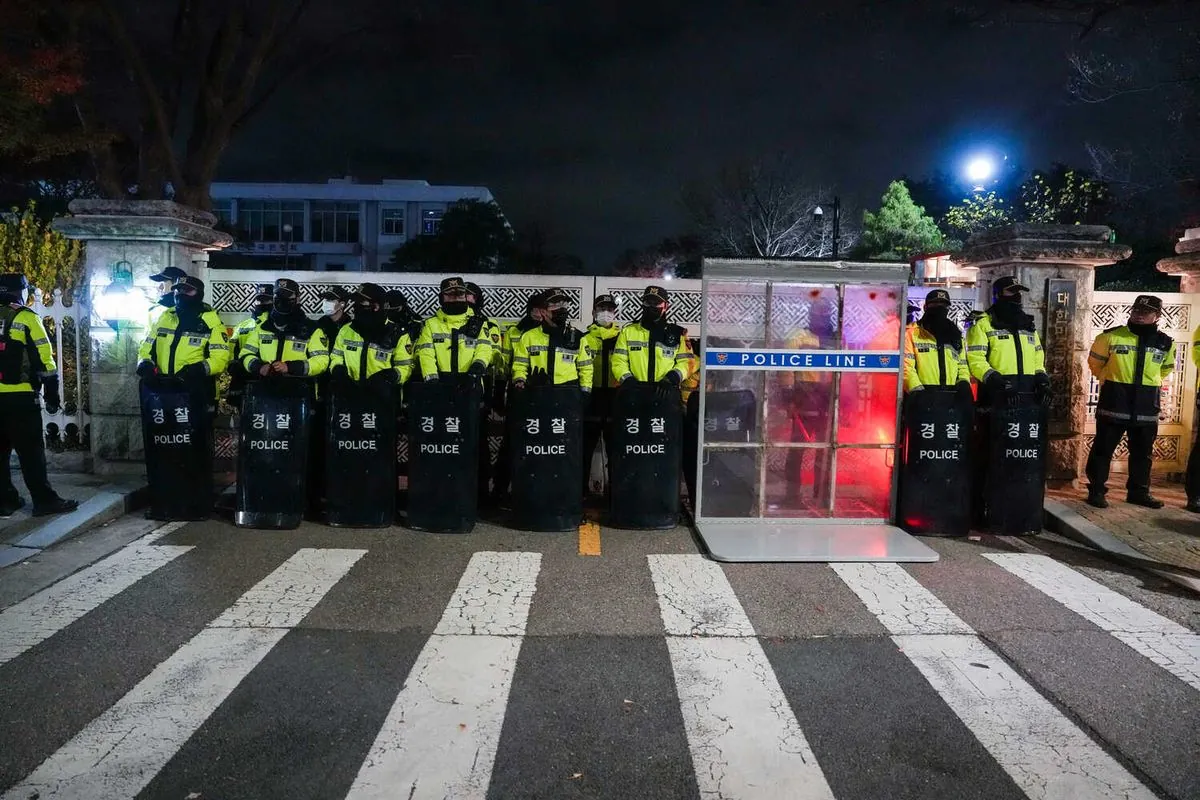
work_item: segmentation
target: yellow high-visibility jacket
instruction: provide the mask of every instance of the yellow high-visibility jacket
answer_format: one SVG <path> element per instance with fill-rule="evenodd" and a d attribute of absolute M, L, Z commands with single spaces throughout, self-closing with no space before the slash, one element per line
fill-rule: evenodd
<path fill-rule="evenodd" d="M 382 370 L 392 370 L 398 384 L 406 383 L 413 371 L 414 362 L 412 341 L 408 333 L 399 331 L 390 324 L 382 341 L 367 343 L 363 336 L 355 330 L 352 322 L 343 326 L 340 330 L 331 351 L 330 368 L 344 365 L 350 378 L 355 381 L 366 380 Z"/>
<path fill-rule="evenodd" d="M 584 338 L 584 345 L 590 353 L 593 364 L 593 375 L 592 384 L 593 388 L 612 388 L 618 385 L 612 365 L 612 360 L 617 338 L 620 332 L 620 327 L 615 324 L 607 327 L 592 323 L 588 328 Z"/>
<path fill-rule="evenodd" d="M 1199 388 L 1200 386 L 1200 351 L 1198 351 L 1197 346 L 1200 345 L 1200 326 L 1194 332 L 1192 338 L 1191 356 L 1194 364 L 1197 368 L 1197 382 Z"/>
<path fill-rule="evenodd" d="M 241 363 L 251 377 L 257 376 L 261 367 L 279 360 L 287 365 L 289 375 L 305 377 L 317 377 L 328 369 L 330 360 L 328 339 L 323 330 L 314 323 L 305 320 L 306 324 L 294 330 L 280 331 L 269 318 L 256 326 L 246 337 L 241 349 Z"/>
<path fill-rule="evenodd" d="M 1043 346 L 1036 331 L 1021 330 L 1014 335 L 1010 330 L 994 328 L 991 316 L 986 314 L 973 323 L 967 333 L 967 360 L 971 376 L 983 384 L 991 373 L 996 372 L 1003 376 L 1031 376 L 1045 372 Z"/>
<path fill-rule="evenodd" d="M 1175 342 L 1166 333 L 1158 332 L 1142 341 L 1127 325 L 1107 329 L 1094 339 L 1088 358 L 1089 369 L 1101 384 L 1096 412 L 1097 418 L 1145 424 L 1157 422 L 1161 405 L 1161 389 L 1164 379 L 1174 370 L 1176 355 Z"/>
<path fill-rule="evenodd" d="M 491 364 L 494 350 L 492 342 L 484 327 L 486 319 L 475 315 L 469 308 L 464 314 L 450 315 L 439 309 L 434 316 L 426 320 L 415 346 L 416 354 L 420 363 L 422 375 L 427 379 L 441 374 L 454 372 L 465 373 L 473 363 L 481 363 L 485 368 Z"/>
<path fill-rule="evenodd" d="M 550 374 L 554 385 L 577 383 L 586 391 L 591 391 L 593 376 L 593 363 L 591 354 L 584 345 L 584 335 L 574 327 L 548 329 L 543 325 L 525 332 L 515 343 L 512 372 L 512 381 L 527 380 L 532 370 L 543 370 Z M 553 365 L 549 364 L 553 350 Z"/>
<path fill-rule="evenodd" d="M 820 383 L 827 379 L 816 371 L 804 370 L 782 371 L 774 374 L 769 382 L 779 389 L 794 388 L 796 383 Z M 787 340 L 785 347 L 790 350 L 813 350 L 820 349 L 821 345 L 820 337 L 808 329 L 800 329 Z"/>
<path fill-rule="evenodd" d="M 57 380 L 57 367 L 45 327 L 37 314 L 27 307 L 14 304 L 1 304 L 0 309 L 0 341 L 3 345 L 0 355 L 0 393 L 37 392 L 46 379 Z"/>
<path fill-rule="evenodd" d="M 904 389 L 906 393 L 921 390 L 926 386 L 953 386 L 962 381 L 970 381 L 970 375 L 966 360 L 966 351 L 964 347 L 956 348 L 950 345 L 940 345 L 933 334 L 915 322 L 906 326 L 904 357 Z"/>
<path fill-rule="evenodd" d="M 507 378 L 511 377 L 514 347 L 518 339 L 529 330 L 539 327 L 539 323 L 526 316 L 516 322 L 509 325 L 503 330 L 501 346 L 501 354 L 502 374 Z"/>
<path fill-rule="evenodd" d="M 677 325 L 669 324 L 649 329 L 636 322 L 622 328 L 613 351 L 612 368 L 619 384 L 631 376 L 643 382 L 658 382 L 672 372 L 677 372 L 681 382 L 690 375 L 695 366 L 695 356 L 690 350 L 685 334 L 685 329 Z M 652 359 L 654 364 L 652 376 L 650 372 Z"/>
<path fill-rule="evenodd" d="M 225 371 L 229 364 L 232 356 L 224 325 L 215 311 L 204 310 L 194 322 L 182 326 L 176 309 L 168 309 L 160 316 L 156 325 L 148 329 L 146 338 L 139 349 L 139 360 L 152 362 L 163 375 L 172 376 L 190 364 L 202 364 L 208 376 L 216 376 Z"/>

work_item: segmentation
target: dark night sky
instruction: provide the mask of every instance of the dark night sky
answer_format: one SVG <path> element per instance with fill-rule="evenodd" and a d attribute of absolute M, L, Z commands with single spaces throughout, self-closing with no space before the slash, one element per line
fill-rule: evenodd
<path fill-rule="evenodd" d="M 956 168 L 969 147 L 991 143 L 1028 168 L 1059 160 L 1086 166 L 1085 140 L 1126 137 L 1121 117 L 1067 101 L 1068 53 L 1077 31 L 1066 25 L 1025 24 L 984 27 L 951 25 L 942 3 L 886 0 L 844 3 L 647 0 L 601 0 L 477 2 L 446 0 L 409 34 L 390 22 L 357 40 L 351 54 L 332 61 L 285 89 L 232 146 L 222 172 L 226 179 L 319 180 L 343 174 L 488 185 L 517 229 L 536 221 L 549 233 L 552 247 L 581 255 L 590 266 L 607 268 L 619 251 L 686 230 L 677 197 L 684 182 L 707 176 L 728 160 L 787 150 L 818 181 L 833 186 L 858 205 L 873 207 L 890 178 Z"/>

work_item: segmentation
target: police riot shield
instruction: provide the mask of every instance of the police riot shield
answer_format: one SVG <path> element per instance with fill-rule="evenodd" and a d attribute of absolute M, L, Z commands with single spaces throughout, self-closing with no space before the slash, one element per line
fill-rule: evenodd
<path fill-rule="evenodd" d="M 241 527 L 276 529 L 291 529 L 299 527 L 307 501 L 306 485 L 307 481 L 312 387 L 308 381 L 279 377 L 252 381 L 245 387 L 240 424 L 235 514 L 234 523 Z"/>
<path fill-rule="evenodd" d="M 479 430 L 481 389 L 478 382 L 463 376 L 445 376 L 440 380 L 408 384 L 406 391 L 408 402 L 408 460 L 409 466 L 407 524 L 411 529 L 435 532 L 470 532 L 476 522 Z"/>
<path fill-rule="evenodd" d="M 905 396 L 903 421 L 904 445 L 897 518 L 903 528 L 910 533 L 922 535 L 966 536 L 970 529 L 970 463 L 969 446 L 974 407 L 954 389 L 926 388 Z"/>
<path fill-rule="evenodd" d="M 394 522 L 396 489 L 396 393 L 393 387 L 344 380 L 331 382 L 325 429 L 326 522 L 335 527 L 388 527 Z"/>
<path fill-rule="evenodd" d="M 198 393 L 188 390 L 181 380 L 168 378 L 149 378 L 141 382 L 140 391 L 142 425 L 150 499 L 149 518 L 157 520 L 200 520 L 209 517 L 213 499 L 212 429 L 204 399 Z"/>
<path fill-rule="evenodd" d="M 1043 511 L 1045 480 L 1046 434 L 1046 410 L 1035 399 L 1033 393 L 1020 393 L 1017 407 L 1011 408 L 998 404 L 991 411 L 987 473 L 984 496 L 987 526 L 990 532 L 1002 535 L 1022 534 L 1041 531 L 1043 524 Z"/>
<path fill-rule="evenodd" d="M 677 525 L 679 510 L 679 483 L 681 474 L 682 402 L 678 389 L 669 386 L 639 383 L 620 387 L 614 396 L 610 424 L 610 439 L 612 450 L 610 465 L 611 501 L 609 524 L 615 527 L 635 529 L 667 529 Z"/>
<path fill-rule="evenodd" d="M 515 528 L 534 531 L 576 531 L 582 519 L 583 501 L 579 486 L 582 469 L 582 391 L 576 386 L 555 386 L 546 385 L 517 390 L 510 393 L 507 421 L 511 443 L 513 519 Z"/>
<path fill-rule="evenodd" d="M 739 518 L 757 515 L 758 454 L 751 448 L 721 446 L 754 442 L 756 438 L 758 401 L 754 392 L 749 390 L 707 391 L 704 396 L 704 418 L 703 423 L 705 448 L 703 469 L 699 470 L 700 496 L 704 516 Z M 695 465 L 685 462 L 684 469 L 696 469 Z"/>

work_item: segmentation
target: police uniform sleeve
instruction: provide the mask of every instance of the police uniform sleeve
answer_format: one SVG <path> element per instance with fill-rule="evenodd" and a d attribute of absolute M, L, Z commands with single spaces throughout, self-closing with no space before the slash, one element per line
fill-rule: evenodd
<path fill-rule="evenodd" d="M 155 355 L 154 351 L 157 338 L 158 328 L 158 323 L 156 322 L 148 328 L 144 339 L 138 350 L 138 358 L 139 362 L 144 361 L 155 363 Z"/>
<path fill-rule="evenodd" d="M 965 341 L 963 345 L 959 350 L 956 357 L 952 363 L 957 369 L 957 376 L 955 383 L 965 382 L 969 384 L 971 377 L 967 362 L 967 349 L 966 351 Z"/>
<path fill-rule="evenodd" d="M 472 352 L 472 363 L 480 363 L 486 368 L 491 365 L 495 351 L 486 322 L 480 330 L 476 344 Z"/>
<path fill-rule="evenodd" d="M 408 333 L 401 335 L 393 352 L 393 364 L 398 376 L 398 383 L 402 385 L 406 383 L 412 375 L 414 364 L 414 351 L 411 338 Z"/>
<path fill-rule="evenodd" d="M 1160 377 L 1165 382 L 1168 376 L 1173 372 L 1175 365 L 1177 353 L 1177 348 L 1175 340 L 1171 339 L 1160 370 Z"/>
<path fill-rule="evenodd" d="M 1034 374 L 1045 374 L 1045 354 L 1043 345 L 1039 334 L 1035 332 L 1033 336 L 1034 342 L 1034 353 L 1033 360 Z"/>
<path fill-rule="evenodd" d="M 228 368 L 232 355 L 225 327 L 216 312 L 208 312 L 205 316 L 205 320 L 210 326 L 210 330 L 207 355 L 204 361 L 205 369 L 210 376 L 216 376 L 222 373 Z"/>
<path fill-rule="evenodd" d="M 586 392 L 590 392 L 593 386 L 594 371 L 595 367 L 593 354 L 588 345 L 588 339 L 587 335 L 580 335 L 579 350 L 576 359 L 576 365 L 580 387 Z"/>
<path fill-rule="evenodd" d="M 50 344 L 48 334 L 41 320 L 36 313 L 29 311 L 20 315 L 21 321 L 26 325 L 25 336 L 28 344 L 36 353 L 42 368 L 36 375 L 42 380 L 51 379 L 57 379 L 57 367 L 54 357 L 53 349 Z"/>
<path fill-rule="evenodd" d="M 917 367 L 913 328 L 910 326 L 906 331 L 905 336 L 904 359 L 904 390 L 907 394 L 924 388 L 919 376 Z"/>
<path fill-rule="evenodd" d="M 986 328 L 986 318 L 977 321 L 969 328 L 966 339 L 968 368 L 971 376 L 980 383 L 984 383 L 989 374 L 994 371 L 987 359 L 988 341 Z"/>
<path fill-rule="evenodd" d="M 1102 332 L 1095 339 L 1088 354 L 1088 366 L 1091 373 L 1097 380 L 1104 381 L 1106 367 L 1110 357 L 1110 344 L 1107 332 Z"/>
<path fill-rule="evenodd" d="M 689 377 L 695 367 L 695 356 L 690 349 L 690 345 L 686 336 L 686 329 L 680 335 L 680 342 L 675 351 L 674 364 L 674 370 L 679 374 L 681 383 Z"/>
<path fill-rule="evenodd" d="M 622 328 L 617 338 L 610 361 L 612 373 L 618 384 L 632 376 L 629 363 L 628 337 L 626 332 L 630 329 L 626 326 Z"/>
<path fill-rule="evenodd" d="M 414 348 L 420 367 L 421 373 L 428 380 L 437 377 L 439 373 L 433 341 L 433 333 L 431 327 L 432 320 L 426 320 L 423 325 Z"/>
<path fill-rule="evenodd" d="M 527 379 L 530 371 L 530 358 L 527 346 L 525 342 L 525 337 L 522 336 L 514 339 L 512 344 L 511 367 L 511 378 L 514 382 Z"/>
<path fill-rule="evenodd" d="M 330 360 L 329 349 L 329 343 L 327 335 L 322 328 L 316 327 L 308 342 L 307 353 L 308 376 L 313 377 L 323 374 L 329 369 Z"/>
<path fill-rule="evenodd" d="M 331 371 L 335 367 L 340 366 L 345 367 L 345 332 L 349 326 L 343 326 L 338 332 L 331 347 L 329 367 Z"/>
<path fill-rule="evenodd" d="M 246 372 L 252 375 L 258 375 L 258 371 L 264 362 L 261 357 L 261 345 L 259 331 L 257 327 L 245 336 L 240 347 L 238 358 Z"/>

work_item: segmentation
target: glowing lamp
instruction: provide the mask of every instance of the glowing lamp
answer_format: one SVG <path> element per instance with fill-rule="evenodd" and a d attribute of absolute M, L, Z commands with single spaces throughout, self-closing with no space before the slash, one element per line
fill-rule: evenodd
<path fill-rule="evenodd" d="M 119 329 L 121 323 L 128 323 L 136 319 L 145 309 L 144 297 L 133 291 L 133 268 L 130 262 L 123 260 L 116 263 L 112 269 L 110 284 L 98 293 L 93 302 L 93 312 L 115 331 Z"/>
<path fill-rule="evenodd" d="M 994 161 L 990 157 L 980 156 L 970 160 L 966 166 L 966 176 L 972 183 L 975 189 L 980 192 L 984 187 L 984 183 L 994 175 L 996 169 Z"/>

